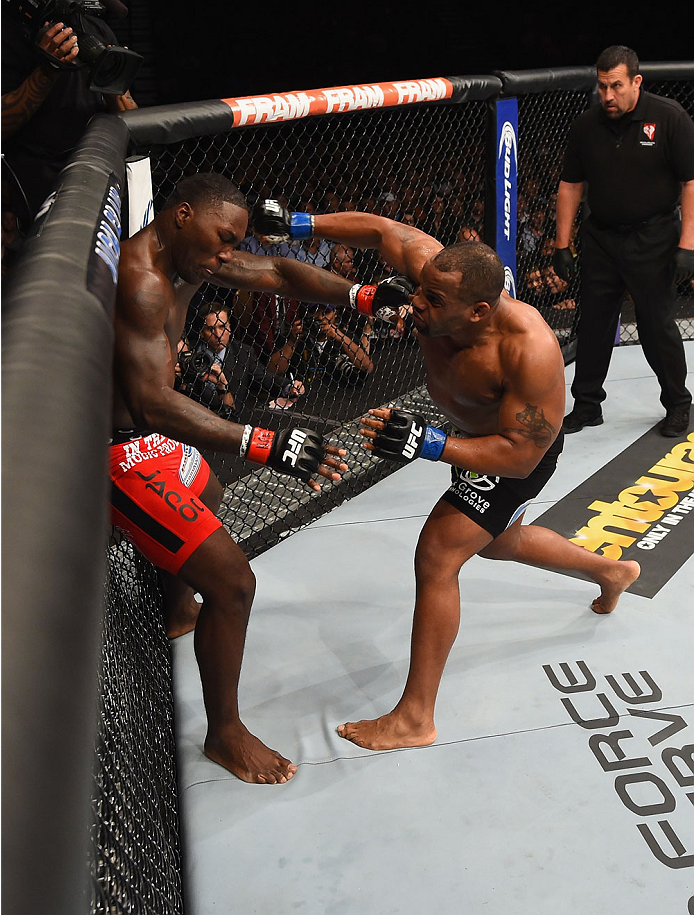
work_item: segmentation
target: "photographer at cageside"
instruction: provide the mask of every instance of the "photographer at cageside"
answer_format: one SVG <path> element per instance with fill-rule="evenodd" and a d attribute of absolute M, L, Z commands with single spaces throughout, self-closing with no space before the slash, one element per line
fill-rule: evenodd
<path fill-rule="evenodd" d="M 48 65 L 56 69 L 75 69 L 85 67 L 89 70 L 90 90 L 112 95 L 124 95 L 129 89 L 143 61 L 142 56 L 129 49 L 118 46 L 115 42 L 107 45 L 89 17 L 103 18 L 110 12 L 117 16 L 127 14 L 127 8 L 117 0 L 51 0 L 5 0 L 4 6 L 21 25 L 26 37 L 35 44 L 35 49 Z M 56 58 L 40 46 L 41 39 L 47 31 L 59 22 L 71 29 L 79 48 L 76 58 L 68 62 Z"/>
<path fill-rule="evenodd" d="M 127 8 L 117 0 L 2 0 L 2 159 L 3 209 L 11 212 L 18 227 L 20 243 L 44 201 L 56 186 L 59 175 L 82 136 L 91 117 L 98 112 L 117 112 L 137 108 L 128 88 L 142 64 L 142 56 L 120 46 L 106 19 L 127 16 Z"/>

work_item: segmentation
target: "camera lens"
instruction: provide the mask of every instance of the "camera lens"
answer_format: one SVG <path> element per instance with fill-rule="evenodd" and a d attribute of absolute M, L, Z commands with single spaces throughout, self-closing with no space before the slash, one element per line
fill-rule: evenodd
<path fill-rule="evenodd" d="M 208 373 L 212 366 L 212 360 L 208 353 L 203 352 L 193 354 L 191 362 L 192 368 L 198 375 L 203 375 Z"/>

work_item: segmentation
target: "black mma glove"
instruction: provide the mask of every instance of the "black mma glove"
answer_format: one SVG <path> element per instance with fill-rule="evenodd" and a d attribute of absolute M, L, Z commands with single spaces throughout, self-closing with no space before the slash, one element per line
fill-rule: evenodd
<path fill-rule="evenodd" d="M 408 277 L 400 275 L 393 275 L 383 280 L 377 285 L 364 285 L 356 284 L 350 289 L 349 296 L 352 307 L 363 314 L 385 320 L 390 320 L 393 316 L 397 317 L 398 308 L 409 303 L 411 297 L 416 289 L 416 285 Z"/>
<path fill-rule="evenodd" d="M 266 199 L 256 203 L 251 212 L 250 220 L 254 232 L 274 244 L 288 241 L 294 239 L 307 239 L 313 234 L 313 218 L 311 214 L 305 213 L 292 213 L 276 200 Z"/>
<path fill-rule="evenodd" d="M 567 282 L 571 280 L 576 273 L 576 258 L 571 252 L 570 248 L 555 248 L 552 257 L 552 263 L 554 270 L 558 277 Z"/>
<path fill-rule="evenodd" d="M 376 432 L 376 437 L 372 441 L 374 452 L 377 456 L 404 464 L 412 461 L 419 457 L 434 461 L 438 460 L 442 453 L 448 436 L 442 430 L 429 426 L 421 415 L 405 411 L 393 409 L 389 420 L 384 420 L 384 430 Z"/>
<path fill-rule="evenodd" d="M 297 428 L 289 428 L 275 432 L 258 427 L 245 426 L 239 454 L 244 459 L 268 466 L 272 469 L 289 475 L 306 482 L 316 473 L 325 456 L 325 450 L 322 437 L 317 433 L 307 429 Z"/>
<path fill-rule="evenodd" d="M 675 270 L 674 277 L 674 282 L 678 285 L 688 280 L 694 273 L 694 250 L 690 250 L 679 247 L 676 250 L 674 258 L 674 266 Z"/>

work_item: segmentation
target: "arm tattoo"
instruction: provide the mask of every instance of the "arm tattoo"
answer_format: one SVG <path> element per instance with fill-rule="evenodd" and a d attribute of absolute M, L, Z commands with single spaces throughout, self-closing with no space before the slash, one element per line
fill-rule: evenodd
<path fill-rule="evenodd" d="M 46 74 L 39 66 L 24 81 L 17 89 L 2 95 L 2 126 L 4 135 L 8 137 L 25 125 L 33 116 L 39 107 L 49 94 L 55 82 L 55 78 Z"/>
<path fill-rule="evenodd" d="M 515 415 L 522 428 L 505 428 L 503 432 L 514 432 L 530 440 L 539 448 L 547 448 L 556 436 L 557 432 L 544 416 L 543 410 L 536 405 L 526 404 L 525 409 Z"/>

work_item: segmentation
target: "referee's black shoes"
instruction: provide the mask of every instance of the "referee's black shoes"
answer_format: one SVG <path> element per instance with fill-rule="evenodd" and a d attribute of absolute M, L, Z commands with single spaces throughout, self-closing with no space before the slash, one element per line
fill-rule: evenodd
<path fill-rule="evenodd" d="M 584 408 L 575 408 L 563 418 L 562 431 L 566 434 L 572 434 L 580 431 L 586 426 L 597 426 L 603 423 L 604 421 L 601 411 L 588 411 Z"/>
<path fill-rule="evenodd" d="M 677 437 L 686 433 L 689 425 L 690 417 L 690 406 L 675 408 L 667 411 L 665 419 L 659 424 L 658 429 L 659 433 L 663 436 L 670 437 Z"/>

